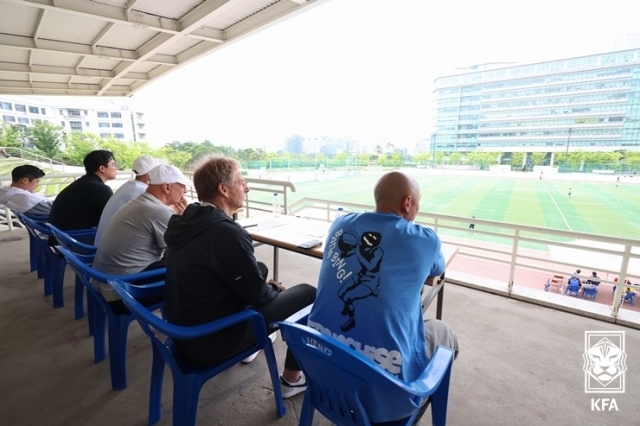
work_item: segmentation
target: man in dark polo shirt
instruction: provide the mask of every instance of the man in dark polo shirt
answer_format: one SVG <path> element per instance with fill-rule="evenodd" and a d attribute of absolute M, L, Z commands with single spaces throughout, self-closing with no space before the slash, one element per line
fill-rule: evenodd
<path fill-rule="evenodd" d="M 113 194 L 112 189 L 104 182 L 116 178 L 117 172 L 116 162 L 112 152 L 105 150 L 94 150 L 85 157 L 83 162 L 86 170 L 86 174 L 72 183 L 60 192 L 55 199 L 52 206 L 49 219 L 50 223 L 62 230 L 71 230 L 91 228 L 97 226 L 103 210 L 107 202 Z"/>

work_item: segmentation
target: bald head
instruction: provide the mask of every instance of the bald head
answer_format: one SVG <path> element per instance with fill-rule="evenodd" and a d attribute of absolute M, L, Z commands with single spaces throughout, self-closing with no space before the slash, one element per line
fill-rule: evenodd
<path fill-rule="evenodd" d="M 377 210 L 383 212 L 392 212 L 397 214 L 410 221 L 414 220 L 417 214 L 420 200 L 420 192 L 418 183 L 415 179 L 400 172 L 391 172 L 382 176 L 378 181 L 374 189 L 374 196 Z"/>

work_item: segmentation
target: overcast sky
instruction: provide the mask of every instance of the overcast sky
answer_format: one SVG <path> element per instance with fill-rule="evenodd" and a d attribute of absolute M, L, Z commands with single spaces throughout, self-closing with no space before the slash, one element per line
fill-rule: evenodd
<path fill-rule="evenodd" d="M 399 146 L 410 146 L 431 133 L 433 79 L 459 66 L 496 61 L 532 62 L 591 53 L 595 47 L 628 33 L 640 32 L 640 0 L 540 0 L 533 2 L 486 0 L 435 1 L 421 0 L 332 0 L 213 53 L 151 83 L 131 99 L 147 110 L 149 139 L 157 143 L 207 139 L 216 144 L 240 147 L 259 147 L 272 151 L 282 149 L 286 135 L 350 137 L 371 141 L 390 141 Z"/>

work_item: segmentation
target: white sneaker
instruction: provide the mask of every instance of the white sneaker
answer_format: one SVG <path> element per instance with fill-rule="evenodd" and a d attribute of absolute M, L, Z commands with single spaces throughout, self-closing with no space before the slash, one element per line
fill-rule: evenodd
<path fill-rule="evenodd" d="M 280 376 L 282 395 L 283 399 L 286 399 L 303 392 L 307 389 L 307 384 L 306 379 L 303 372 L 300 377 L 295 383 L 290 383 Z"/>
<path fill-rule="evenodd" d="M 261 351 L 257 351 L 249 356 L 242 360 L 242 363 L 248 364 L 255 360 L 255 359 Z M 269 335 L 270 340 L 274 343 L 277 337 L 277 333 L 275 332 Z"/>

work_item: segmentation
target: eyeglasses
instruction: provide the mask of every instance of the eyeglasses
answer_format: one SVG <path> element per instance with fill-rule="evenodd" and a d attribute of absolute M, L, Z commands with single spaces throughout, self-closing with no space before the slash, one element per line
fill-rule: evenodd
<path fill-rule="evenodd" d="M 109 162 L 107 166 L 114 166 L 112 167 L 117 168 L 117 162 L 113 161 L 114 162 Z"/>

